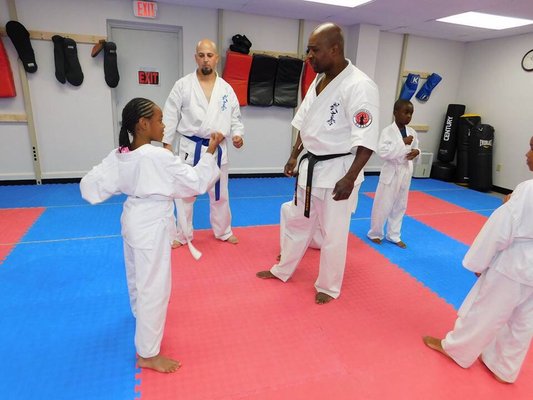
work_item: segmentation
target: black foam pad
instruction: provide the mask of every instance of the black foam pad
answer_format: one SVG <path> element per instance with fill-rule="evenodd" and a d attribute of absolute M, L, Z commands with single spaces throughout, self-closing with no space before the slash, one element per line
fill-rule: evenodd
<path fill-rule="evenodd" d="M 55 74 L 56 78 L 60 83 L 64 84 L 66 81 L 65 69 L 64 48 L 64 37 L 57 35 L 53 35 L 52 39 L 54 46 L 54 52 Z"/>
<path fill-rule="evenodd" d="M 277 58 L 268 55 L 254 54 L 253 56 L 248 86 L 248 104 L 259 106 L 272 106 L 274 98 L 274 86 L 278 62 Z"/>
<path fill-rule="evenodd" d="M 232 39 L 233 44 L 241 45 L 246 48 L 249 49 L 251 48 L 252 44 L 250 40 L 244 35 L 237 34 L 233 36 Z"/>
<path fill-rule="evenodd" d="M 465 105 L 457 104 L 449 104 L 447 110 L 441 137 L 440 145 L 438 150 L 437 159 L 443 163 L 447 163 L 453 161 L 455 157 L 457 138 L 456 133 L 460 116 L 464 114 L 465 110 Z"/>
<path fill-rule="evenodd" d="M 440 180 L 448 182 L 453 182 L 455 176 L 456 166 L 453 164 L 438 161 L 432 164 L 430 176 L 431 178 Z"/>
<path fill-rule="evenodd" d="M 231 45 L 230 46 L 230 50 L 236 52 L 244 54 L 249 54 L 249 48 L 243 45 L 239 44 L 233 44 Z"/>
<path fill-rule="evenodd" d="M 114 88 L 118 85 L 120 77 L 119 76 L 117 61 L 116 44 L 113 42 L 106 42 L 104 46 L 104 68 L 105 80 L 108 86 Z"/>
<path fill-rule="evenodd" d="M 84 77 L 78 58 L 76 42 L 72 39 L 68 38 L 64 38 L 64 44 L 65 72 L 67 81 L 71 84 L 75 86 L 79 86 L 82 84 Z"/>
<path fill-rule="evenodd" d="M 38 67 L 35 58 L 34 50 L 31 45 L 29 33 L 23 25 L 17 21 L 9 21 L 6 25 L 6 32 L 13 44 L 16 50 L 26 72 L 32 73 L 36 72 Z"/>
<path fill-rule="evenodd" d="M 293 108 L 297 106 L 298 102 L 298 92 L 300 77 L 303 65 L 303 60 L 296 58 L 285 56 L 279 56 L 274 89 L 274 105 L 284 107 Z"/>

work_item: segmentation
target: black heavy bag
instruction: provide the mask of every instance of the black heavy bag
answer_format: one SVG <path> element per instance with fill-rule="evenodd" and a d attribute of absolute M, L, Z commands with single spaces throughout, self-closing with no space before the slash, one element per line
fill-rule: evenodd
<path fill-rule="evenodd" d="M 303 60 L 296 58 L 285 56 L 280 56 L 278 60 L 277 74 L 276 75 L 274 90 L 274 105 L 284 107 L 293 108 L 297 106 L 298 100 L 298 94 L 299 82 L 303 64 Z"/>
<path fill-rule="evenodd" d="M 258 106 L 273 106 L 274 90 L 274 86 L 278 62 L 277 58 L 268 55 L 254 54 L 253 57 L 250 72 L 248 87 L 248 104 Z"/>
<path fill-rule="evenodd" d="M 452 182 L 455 176 L 456 165 L 438 161 L 432 164 L 430 176 L 431 178 L 440 180 L 448 182 Z"/>
<path fill-rule="evenodd" d="M 457 134 L 457 152 L 456 183 L 467 183 L 469 178 L 468 171 L 468 154 L 470 130 L 477 125 L 481 123 L 481 116 L 474 114 L 464 114 L 459 119 Z"/>
<path fill-rule="evenodd" d="M 468 156 L 468 169 L 469 177 L 468 186 L 473 189 L 480 191 L 489 191 L 492 187 L 492 156 L 494 137 L 494 129 L 491 125 L 485 124 L 479 124 L 470 130 Z"/>
<path fill-rule="evenodd" d="M 437 157 L 438 160 L 446 163 L 454 160 L 456 148 L 456 133 L 459 120 L 459 117 L 464 114 L 466 106 L 458 104 L 449 104 L 444 122 L 443 130 Z"/>

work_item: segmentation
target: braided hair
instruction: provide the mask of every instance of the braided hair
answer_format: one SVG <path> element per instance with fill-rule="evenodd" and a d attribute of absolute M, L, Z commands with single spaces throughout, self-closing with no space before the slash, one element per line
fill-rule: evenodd
<path fill-rule="evenodd" d="M 154 112 L 154 103 L 150 100 L 143 98 L 134 98 L 127 103 L 122 112 L 122 121 L 119 136 L 119 149 L 126 148 L 131 149 L 131 144 L 129 136 L 130 134 L 133 136 L 135 132 L 135 127 L 140 118 L 151 118 Z"/>

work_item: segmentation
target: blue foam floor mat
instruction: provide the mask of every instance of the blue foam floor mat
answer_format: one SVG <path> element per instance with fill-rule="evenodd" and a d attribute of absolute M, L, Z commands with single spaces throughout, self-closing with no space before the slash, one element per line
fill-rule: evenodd
<path fill-rule="evenodd" d="M 135 375 L 134 320 L 130 312 L 122 256 L 121 238 L 32 244 L 21 244 L 15 248 L 0 268 L 0 336 L 4 344 L 1 351 L 3 359 L 8 361 L 0 364 L 0 392 L 5 399 L 125 399 L 134 397 Z"/>
<path fill-rule="evenodd" d="M 44 212 L 0 266 L 0 337 L 5 345 L 0 351 L 5 361 L 0 368 L 0 397 L 8 399 L 135 399 L 135 377 L 134 320 L 130 312 L 123 264 L 122 241 L 120 237 L 120 216 L 125 196 L 116 196 L 99 206 L 91 206 L 81 198 L 78 184 L 33 186 L 0 186 L 0 208 L 47 207 Z M 402 235 L 409 246 L 406 251 L 388 243 L 377 246 L 366 239 L 373 200 L 363 193 L 376 191 L 378 176 L 367 176 L 360 190 L 357 212 L 352 216 L 351 232 L 369 244 L 396 265 L 410 274 L 455 307 L 459 306 L 475 279 L 473 274 L 463 269 L 460 263 L 468 247 L 410 217 L 404 217 Z M 294 178 L 243 178 L 230 180 L 230 198 L 234 227 L 279 224 L 280 204 L 293 198 Z M 426 179 L 413 179 L 411 189 L 426 192 L 438 198 L 487 216 L 502 202 L 497 197 L 469 190 L 450 183 Z M 194 224 L 196 229 L 209 229 L 208 198 L 204 195 L 199 197 L 195 205 Z"/>

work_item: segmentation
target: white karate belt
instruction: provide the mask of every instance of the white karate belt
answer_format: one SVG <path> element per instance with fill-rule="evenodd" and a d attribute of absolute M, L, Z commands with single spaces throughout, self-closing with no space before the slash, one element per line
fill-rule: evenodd
<path fill-rule="evenodd" d="M 177 199 L 180 204 L 181 213 L 178 209 L 178 222 L 185 237 L 187 242 L 187 245 L 191 254 L 195 260 L 199 260 L 202 255 L 202 253 L 197 249 L 194 246 L 190 241 L 189 238 L 191 232 L 189 232 L 185 214 L 183 200 L 181 199 Z"/>

